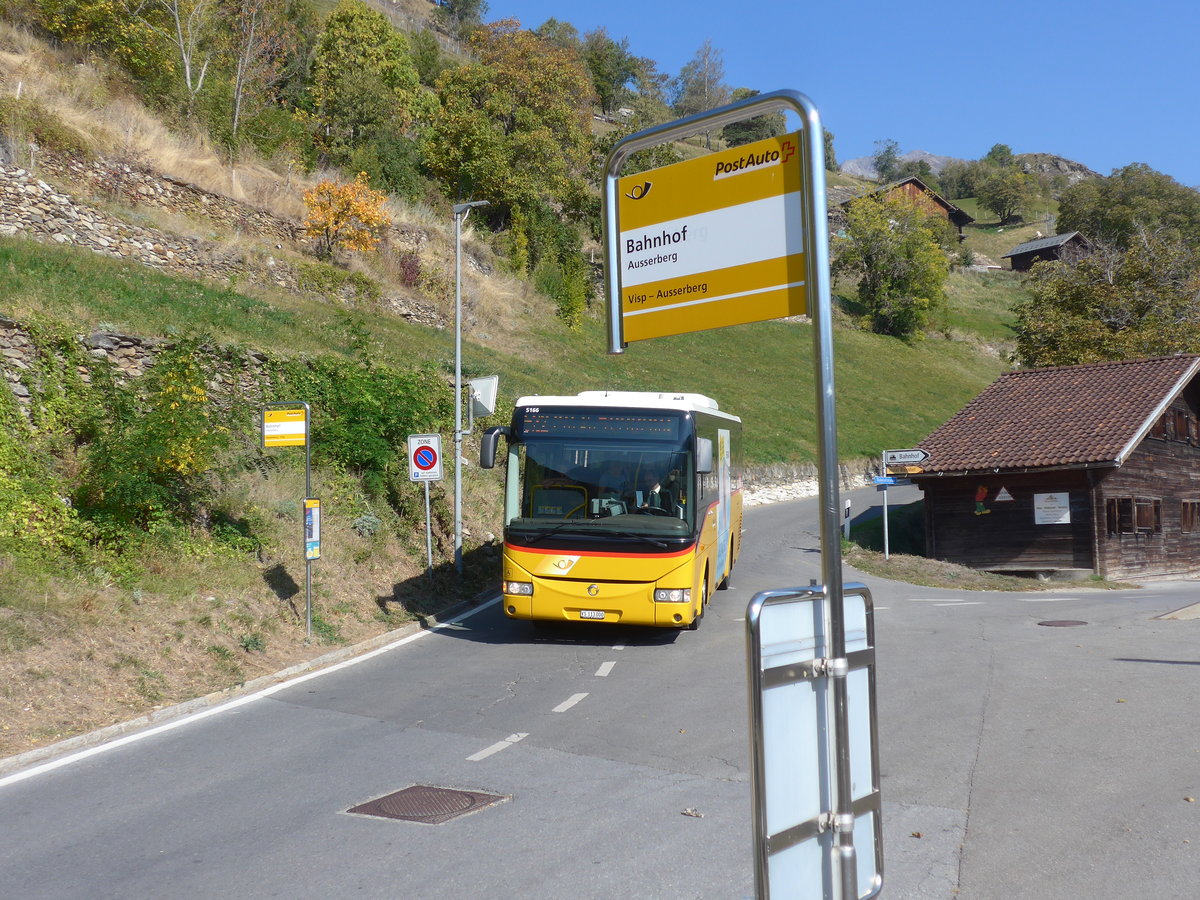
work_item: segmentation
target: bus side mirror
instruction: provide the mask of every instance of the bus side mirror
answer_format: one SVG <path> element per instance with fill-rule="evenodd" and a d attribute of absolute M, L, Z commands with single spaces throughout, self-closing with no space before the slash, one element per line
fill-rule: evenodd
<path fill-rule="evenodd" d="M 497 442 L 500 435 L 508 436 L 509 432 L 508 428 L 503 426 L 495 426 L 485 431 L 481 438 L 480 461 L 480 467 L 486 469 L 494 468 L 495 464 Z"/>
<path fill-rule="evenodd" d="M 713 466 L 713 445 L 711 439 L 703 438 L 698 438 L 696 452 L 696 470 L 698 474 L 708 474 L 712 472 Z"/>

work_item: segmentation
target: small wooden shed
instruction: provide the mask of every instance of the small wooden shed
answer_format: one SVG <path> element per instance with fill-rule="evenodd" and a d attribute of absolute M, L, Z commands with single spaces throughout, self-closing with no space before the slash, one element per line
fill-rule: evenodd
<path fill-rule="evenodd" d="M 1077 230 L 1067 233 L 1039 239 L 1019 244 L 1001 258 L 1011 259 L 1011 267 L 1013 271 L 1028 271 L 1036 262 L 1060 260 L 1072 264 L 1092 253 L 1092 243 Z"/>
<path fill-rule="evenodd" d="M 930 455 L 912 477 L 925 495 L 926 555 L 988 571 L 1040 573 L 1072 571 L 1114 578 L 1189 576 L 1200 572 L 1200 355 L 1176 356 L 1017 371 L 1002 376 L 918 445 Z"/>

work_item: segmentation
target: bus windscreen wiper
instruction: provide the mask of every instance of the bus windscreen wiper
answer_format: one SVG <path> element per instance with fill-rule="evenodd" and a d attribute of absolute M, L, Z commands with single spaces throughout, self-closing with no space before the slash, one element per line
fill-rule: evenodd
<path fill-rule="evenodd" d="M 532 545 L 547 537 L 566 531 L 590 532 L 594 534 L 599 525 L 587 520 L 563 522 L 551 529 L 528 537 L 526 541 L 526 545 Z M 650 536 L 626 530 L 615 530 L 603 528 L 603 536 L 609 535 L 636 539 L 644 541 L 662 549 L 668 549 L 668 545 L 664 542 Z"/>

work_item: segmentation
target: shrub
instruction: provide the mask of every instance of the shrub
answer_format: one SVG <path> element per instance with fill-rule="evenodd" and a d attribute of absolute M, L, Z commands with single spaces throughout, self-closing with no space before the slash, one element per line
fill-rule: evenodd
<path fill-rule="evenodd" d="M 207 377 L 197 341 L 191 340 L 164 351 L 143 381 L 140 394 L 118 411 L 112 426 L 90 448 L 79 492 L 80 507 L 86 516 L 101 524 L 151 531 L 188 518 L 208 493 L 207 477 L 220 451 L 228 445 L 228 428 L 215 422 L 206 387 Z"/>
<path fill-rule="evenodd" d="M 341 184 L 326 180 L 304 193 L 304 201 L 309 213 L 304 224 L 306 233 L 317 239 L 317 254 L 328 258 L 337 249 L 368 251 L 375 249 L 380 239 L 381 232 L 391 224 L 383 208 L 386 198 L 383 192 L 371 189 L 366 172 L 360 172 L 353 182 Z"/>
<path fill-rule="evenodd" d="M 52 112 L 35 100 L 0 96 L 0 132 L 7 136 L 14 145 L 14 151 L 21 151 L 21 145 L 30 142 L 36 143 L 41 150 L 49 150 L 89 159 L 91 152 L 84 138 Z"/>
<path fill-rule="evenodd" d="M 310 360 L 286 360 L 277 363 L 271 380 L 279 397 L 301 398 L 312 406 L 311 449 L 314 464 L 326 464 L 360 475 L 367 490 L 376 495 L 397 492 L 396 480 L 407 475 L 407 435 L 415 433 L 427 433 L 450 428 L 453 397 L 442 379 L 430 368 L 403 370 L 369 362 L 349 361 L 342 357 L 325 356 Z"/>

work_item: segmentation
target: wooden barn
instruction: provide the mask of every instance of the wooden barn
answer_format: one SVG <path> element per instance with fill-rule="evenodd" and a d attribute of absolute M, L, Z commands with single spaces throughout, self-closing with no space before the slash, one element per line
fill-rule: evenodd
<path fill-rule="evenodd" d="M 1114 579 L 1200 574 L 1200 355 L 1177 356 L 1009 372 L 1001 377 L 918 445 L 930 455 L 911 477 L 925 495 L 926 555 L 987 571 L 1044 574 L 1095 574 Z"/>
<path fill-rule="evenodd" d="M 1001 258 L 1010 259 L 1010 264 L 1013 271 L 1028 271 L 1036 262 L 1060 260 L 1072 264 L 1092 253 L 1092 243 L 1077 230 L 1067 233 L 1039 239 L 1019 244 Z"/>
<path fill-rule="evenodd" d="M 864 196 L 885 198 L 901 195 L 908 197 L 932 214 L 942 216 L 956 227 L 960 242 L 963 238 L 962 230 L 965 225 L 974 222 L 974 218 L 964 211 L 936 193 L 914 175 L 881 187 Z M 856 198 L 852 198 L 839 204 L 837 211 L 831 210 L 831 231 L 835 231 L 844 224 L 844 209 Z"/>

